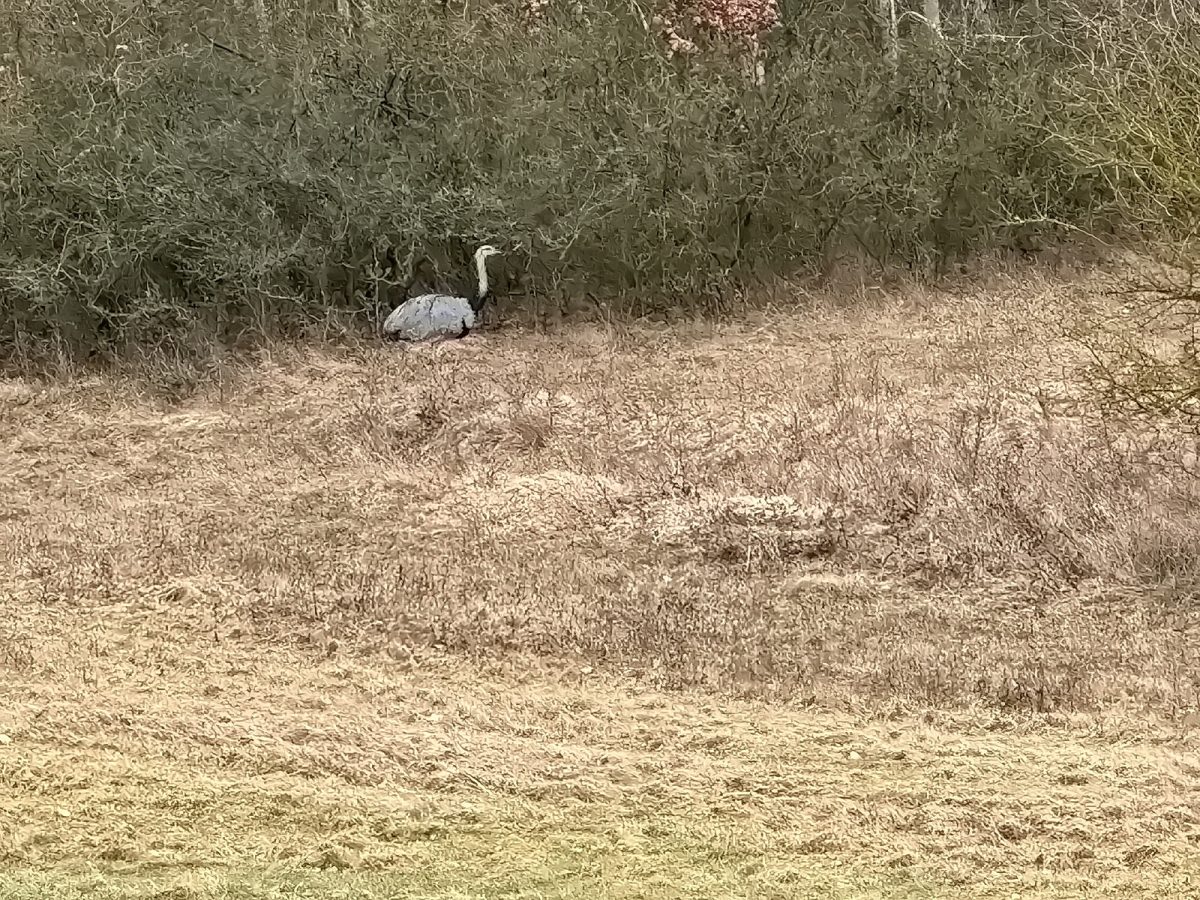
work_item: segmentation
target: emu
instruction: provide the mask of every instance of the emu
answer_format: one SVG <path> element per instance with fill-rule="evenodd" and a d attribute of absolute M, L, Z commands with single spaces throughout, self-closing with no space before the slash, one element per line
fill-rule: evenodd
<path fill-rule="evenodd" d="M 411 298 L 393 310 L 383 323 L 382 330 L 385 336 L 393 340 L 420 341 L 435 338 L 463 338 L 476 326 L 480 312 L 491 295 L 486 267 L 486 259 L 501 252 L 491 245 L 482 245 L 474 254 L 478 278 L 477 288 L 470 297 L 431 293 Z"/>

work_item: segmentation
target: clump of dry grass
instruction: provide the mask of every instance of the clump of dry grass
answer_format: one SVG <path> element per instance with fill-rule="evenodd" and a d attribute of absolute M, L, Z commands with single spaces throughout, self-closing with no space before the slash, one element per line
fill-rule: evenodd
<path fill-rule="evenodd" d="M 0 525 L 6 592 L 51 607 L 93 607 L 168 597 L 185 578 L 209 586 L 186 596 L 215 632 L 250 631 L 272 640 L 314 636 L 325 652 L 451 649 L 484 659 L 506 651 L 584 658 L 665 684 L 801 697 L 840 707 L 864 701 L 1042 711 L 1130 704 L 1171 716 L 1200 702 L 1196 652 L 1200 623 L 1187 602 L 1200 549 L 1197 479 L 1181 464 L 1196 447 L 1179 432 L 1149 430 L 1099 417 L 1072 378 L 1075 348 L 1061 335 L 1064 314 L 1096 300 L 1093 285 L 1028 277 L 965 287 L 954 299 L 902 294 L 848 310 L 819 302 L 806 315 L 675 331 L 594 326 L 550 335 L 499 334 L 405 353 L 369 346 L 307 352 L 282 349 L 251 366 L 221 368 L 175 403 L 109 377 L 44 386 L 12 381 L 3 388 L 9 437 L 0 477 L 9 512 Z"/>

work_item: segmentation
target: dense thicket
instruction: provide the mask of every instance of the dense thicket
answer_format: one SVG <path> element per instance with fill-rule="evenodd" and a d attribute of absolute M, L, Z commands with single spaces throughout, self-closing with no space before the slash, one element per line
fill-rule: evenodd
<path fill-rule="evenodd" d="M 941 43 L 915 20 L 902 17 L 898 58 L 884 52 L 876 2 L 789 2 L 766 45 L 767 83 L 756 88 L 729 55 L 710 49 L 689 58 L 670 58 L 647 10 L 630 0 L 550 4 L 534 29 L 513 1 L 377 2 L 369 10 L 336 1 L 190 4 L 165 0 L 28 0 L 10 13 L 0 86 L 0 354 L 24 354 L 52 346 L 80 352 L 290 329 L 342 310 L 366 324 L 403 294 L 405 282 L 461 287 L 472 245 L 483 240 L 505 244 L 504 287 L 553 297 L 586 291 L 648 299 L 711 295 L 735 283 L 820 269 L 846 252 L 924 271 L 983 249 L 1028 248 L 1076 230 L 1161 234 L 1197 203 L 1200 43 L 1194 28 L 1047 0 L 991 9 L 986 24 L 946 6 Z"/>

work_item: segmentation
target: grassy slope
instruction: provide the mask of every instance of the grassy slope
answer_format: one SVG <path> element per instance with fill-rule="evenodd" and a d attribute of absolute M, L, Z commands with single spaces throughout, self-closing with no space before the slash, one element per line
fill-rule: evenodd
<path fill-rule="evenodd" d="M 400 355 L 393 348 L 276 359 L 208 381 L 180 406 L 111 380 L 0 387 L 8 431 L 0 458 L 0 584 L 7 616 L 0 627 L 0 897 L 40 897 L 1187 897 L 1200 890 L 1200 766 L 1186 721 L 1197 614 L 1154 594 L 1133 592 L 1123 572 L 1139 538 L 1071 524 L 1088 491 L 1062 462 L 1091 449 L 1084 419 L 1062 412 L 1042 440 L 1060 467 L 999 468 L 964 487 L 963 468 L 992 458 L 938 438 L 960 402 L 995 395 L 994 429 L 1017 428 L 1035 387 L 1065 397 L 1062 353 L 1035 315 L 1054 318 L 1047 284 L 962 300 L 951 319 L 900 304 L 735 329 L 503 335 Z M 998 482 L 1056 500 L 1064 523 L 1049 558 L 1088 553 L 1099 572 L 1069 590 L 1003 567 L 1051 565 L 993 506 L 963 507 Z M 795 551 L 798 522 L 709 515 L 722 498 L 787 492 L 807 504 L 852 493 L 860 539 L 819 553 Z M 914 442 L 932 496 L 920 514 L 942 526 L 870 540 Z M 1128 502 L 1112 481 L 1104 521 L 1189 536 L 1187 512 L 1144 502 L 1192 488 L 1159 481 Z M 933 544 L 943 567 L 979 559 L 995 571 L 938 586 L 895 571 L 896 555 L 930 567 Z"/>

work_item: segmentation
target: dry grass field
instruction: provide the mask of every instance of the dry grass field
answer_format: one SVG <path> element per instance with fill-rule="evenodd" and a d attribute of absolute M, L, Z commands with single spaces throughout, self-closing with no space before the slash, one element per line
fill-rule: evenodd
<path fill-rule="evenodd" d="M 1193 898 L 1200 895 L 1200 641 L 1200 496 L 1194 439 L 1098 417 L 1074 372 L 1082 357 L 1063 329 L 1099 298 L 1095 283 L 1026 273 L 941 293 L 865 290 L 841 303 L 822 295 L 795 314 L 748 314 L 736 324 L 508 326 L 445 345 L 275 349 L 250 362 L 213 361 L 208 370 L 0 383 L 0 898 L 225 898 Z"/>

